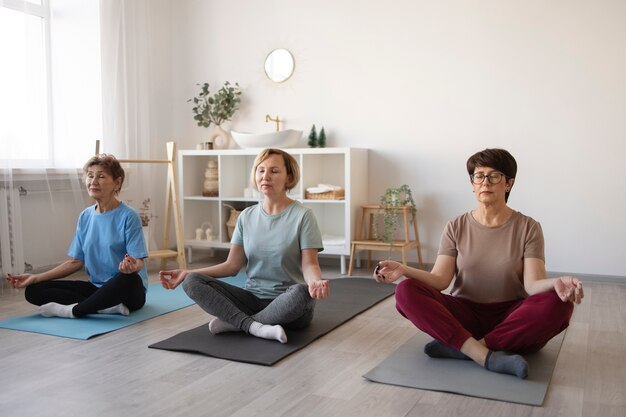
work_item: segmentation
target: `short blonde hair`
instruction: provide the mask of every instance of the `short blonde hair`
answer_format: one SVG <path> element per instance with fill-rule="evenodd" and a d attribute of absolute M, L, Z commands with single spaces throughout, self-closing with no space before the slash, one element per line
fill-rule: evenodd
<path fill-rule="evenodd" d="M 280 149 L 272 148 L 266 148 L 259 153 L 255 159 L 250 176 L 250 182 L 253 188 L 258 191 L 258 188 L 256 184 L 256 170 L 260 164 L 272 155 L 278 155 L 282 156 L 286 169 L 288 177 L 287 183 L 285 185 L 288 192 L 296 186 L 300 179 L 300 173 L 299 166 L 295 158 L 288 153 Z"/>

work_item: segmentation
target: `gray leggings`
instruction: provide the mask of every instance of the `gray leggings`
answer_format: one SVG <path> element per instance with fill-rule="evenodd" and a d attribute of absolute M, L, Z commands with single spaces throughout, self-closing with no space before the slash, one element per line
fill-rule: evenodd
<path fill-rule="evenodd" d="M 189 273 L 183 283 L 183 288 L 187 295 L 192 299 L 206 312 L 248 333 L 251 325 L 255 320 L 263 324 L 280 325 L 286 328 L 293 329 L 303 328 L 310 324 L 313 318 L 315 303 L 308 291 L 308 286 L 303 284 L 296 284 L 289 287 L 285 292 L 274 299 L 262 299 L 243 289 L 226 283 L 215 278 L 196 273 Z"/>

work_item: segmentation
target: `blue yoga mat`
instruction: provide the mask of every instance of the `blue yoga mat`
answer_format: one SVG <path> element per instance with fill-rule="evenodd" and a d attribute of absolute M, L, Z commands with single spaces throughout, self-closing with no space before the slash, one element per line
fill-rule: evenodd
<path fill-rule="evenodd" d="M 47 318 L 37 314 L 12 318 L 0 321 L 0 328 L 23 331 L 84 340 L 144 321 L 194 304 L 192 300 L 185 294 L 181 286 L 173 290 L 166 290 L 159 283 L 149 284 L 146 303 L 140 310 L 133 312 L 128 316 L 109 314 L 94 314 L 78 319 L 70 319 L 53 317 Z M 246 274 L 242 272 L 236 276 L 224 279 L 224 281 L 237 286 L 243 286 L 247 278 Z"/>

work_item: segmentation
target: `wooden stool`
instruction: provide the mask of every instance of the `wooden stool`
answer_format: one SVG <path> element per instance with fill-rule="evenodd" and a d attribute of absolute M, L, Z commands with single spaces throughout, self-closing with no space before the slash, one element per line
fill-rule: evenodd
<path fill-rule="evenodd" d="M 394 208 L 398 215 L 402 215 L 404 230 L 404 240 L 395 240 L 390 244 L 374 238 L 374 229 L 377 215 L 384 213 L 385 209 L 378 205 L 367 205 L 361 207 L 361 213 L 357 227 L 355 239 L 351 245 L 351 251 L 348 276 L 352 275 L 355 254 L 357 250 L 367 250 L 367 267 L 371 269 L 371 251 L 400 251 L 402 255 L 402 264 L 407 265 L 407 249 L 416 248 L 418 259 L 418 267 L 422 269 L 422 259 L 416 218 L 415 214 L 410 206 L 406 206 Z M 411 240 L 409 236 L 409 216 L 411 216 L 415 239 Z M 364 232 L 367 225 L 367 233 Z"/>

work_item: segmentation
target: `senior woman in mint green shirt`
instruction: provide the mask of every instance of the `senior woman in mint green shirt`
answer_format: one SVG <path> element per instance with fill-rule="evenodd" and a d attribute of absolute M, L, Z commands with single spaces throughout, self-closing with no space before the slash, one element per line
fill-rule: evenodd
<path fill-rule="evenodd" d="M 186 293 L 204 310 L 215 317 L 209 324 L 209 331 L 214 334 L 230 331 L 243 331 L 254 336 L 286 343 L 288 339 L 283 328 L 301 328 L 307 326 L 312 320 L 316 300 L 327 298 L 329 294 L 329 282 L 322 279 L 318 259 L 318 251 L 323 250 L 321 234 L 312 211 L 288 197 L 287 192 L 297 184 L 300 178 L 298 164 L 292 156 L 280 149 L 265 149 L 257 157 L 252 168 L 251 181 L 263 195 L 263 201 L 259 204 L 246 208 L 239 217 L 231 241 L 231 247 L 226 261 L 220 264 L 196 270 L 173 270 L 160 272 L 161 284 L 168 289 L 175 289 L 181 282 Z M 248 279 L 243 289 L 218 280 L 237 274 L 247 261 Z"/>

